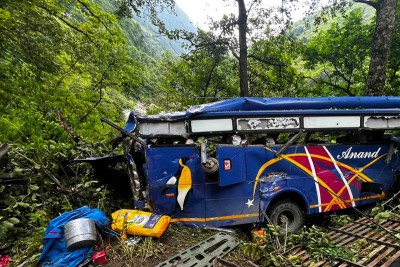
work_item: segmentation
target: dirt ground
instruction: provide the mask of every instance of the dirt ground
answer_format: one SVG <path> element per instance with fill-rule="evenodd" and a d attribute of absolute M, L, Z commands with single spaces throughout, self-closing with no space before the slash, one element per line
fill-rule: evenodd
<path fill-rule="evenodd" d="M 218 230 L 205 229 L 174 225 L 170 225 L 165 234 L 160 239 L 145 237 L 138 244 L 129 246 L 116 240 L 115 240 L 108 246 L 107 253 L 107 264 L 102 266 L 110 267 L 135 266 L 152 267 L 168 259 L 176 254 L 189 248 L 218 233 Z M 249 267 L 254 267 L 254 264 L 250 264 L 250 259 L 244 255 L 240 243 L 233 251 L 226 255 L 223 259 L 238 266 Z M 241 242 L 248 241 L 247 235 L 243 233 L 247 230 L 239 229 L 233 229 L 234 233 L 231 233 Z"/>

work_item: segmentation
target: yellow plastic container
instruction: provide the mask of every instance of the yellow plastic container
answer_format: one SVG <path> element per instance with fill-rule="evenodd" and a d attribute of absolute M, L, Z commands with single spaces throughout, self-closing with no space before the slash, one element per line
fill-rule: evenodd
<path fill-rule="evenodd" d="M 154 213 L 135 210 L 122 209 L 117 211 L 112 214 L 112 229 L 117 232 L 123 232 L 124 228 L 128 235 L 149 236 L 158 238 L 162 236 L 167 229 L 169 225 L 170 221 L 170 217 L 166 215 L 152 214 Z"/>

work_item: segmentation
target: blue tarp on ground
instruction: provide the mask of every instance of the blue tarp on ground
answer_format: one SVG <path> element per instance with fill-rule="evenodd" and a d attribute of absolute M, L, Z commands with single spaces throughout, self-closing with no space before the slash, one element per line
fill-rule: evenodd
<path fill-rule="evenodd" d="M 70 221 L 81 218 L 86 218 L 94 220 L 98 229 L 104 229 L 108 227 L 109 223 L 105 214 L 101 211 L 97 209 L 91 209 L 85 206 L 69 212 L 67 212 L 52 220 L 48 226 L 45 233 L 43 250 L 38 261 L 38 265 L 43 266 L 57 266 L 73 267 L 77 266 L 88 257 L 90 257 L 93 251 L 93 248 L 84 248 L 71 252 L 67 250 L 66 243 L 63 232 L 64 225 Z"/>

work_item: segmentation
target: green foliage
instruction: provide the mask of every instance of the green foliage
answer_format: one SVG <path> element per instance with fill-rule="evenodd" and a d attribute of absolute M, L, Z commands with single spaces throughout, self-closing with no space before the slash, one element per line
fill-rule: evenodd
<path fill-rule="evenodd" d="M 281 34 L 276 36 L 272 35 L 267 39 L 254 43 L 249 51 L 249 79 L 250 91 L 252 96 L 274 96 L 278 97 L 287 96 L 293 96 L 298 95 L 301 88 L 300 71 L 298 62 L 301 58 L 301 53 L 304 48 L 303 43 L 292 37 Z"/>
<path fill-rule="evenodd" d="M 331 223 L 332 223 L 334 227 L 340 227 L 345 225 L 353 221 L 351 217 L 347 215 L 331 215 Z"/>
<path fill-rule="evenodd" d="M 310 41 L 305 52 L 306 67 L 314 71 L 308 77 L 315 85 L 314 94 L 327 95 L 362 95 L 365 85 L 366 74 L 368 71 L 368 64 L 371 39 L 371 25 L 364 24 L 361 9 L 351 12 L 342 23 L 333 23 L 329 29 L 325 31 L 321 31 L 314 37 Z"/>
<path fill-rule="evenodd" d="M 238 95 L 238 78 L 235 72 L 235 63 L 230 57 L 226 55 L 226 51 L 217 48 L 211 49 L 196 50 L 183 55 L 179 58 L 175 57 L 169 53 L 165 53 L 162 58 L 160 65 L 155 68 L 159 75 L 159 79 L 152 82 L 152 87 L 158 90 L 153 90 L 154 94 L 151 102 L 155 103 L 156 107 L 152 107 L 150 112 L 169 111 L 182 110 L 191 105 L 200 104 L 215 101 L 221 98 L 233 97 Z"/>
<path fill-rule="evenodd" d="M 382 206 L 377 206 L 372 209 L 370 213 L 371 216 L 373 216 L 374 221 L 380 224 L 384 223 L 385 222 L 390 219 L 398 219 L 400 216 L 395 212 L 396 208 L 397 210 L 400 209 L 400 205 L 397 205 L 397 206 L 393 208 L 390 210 L 386 209 Z"/>
<path fill-rule="evenodd" d="M 115 16 L 102 10 L 99 6 L 87 0 L 49 1 L 38 0 L 30 1 L 7 1 L 0 2 L 0 99 L 1 127 L 0 144 L 7 143 L 12 145 L 7 166 L 1 168 L 0 187 L 0 249 L 12 255 L 16 264 L 25 259 L 35 260 L 40 252 L 44 230 L 50 220 L 64 212 L 85 205 L 100 208 L 107 212 L 117 209 L 119 201 L 112 190 L 99 182 L 91 180 L 93 175 L 90 166 L 67 165 L 69 159 L 83 158 L 93 155 L 103 155 L 107 153 L 105 142 L 115 135 L 109 127 L 103 127 L 99 122 L 99 117 L 107 117 L 118 123 L 123 123 L 123 109 L 134 107 L 134 103 L 125 96 L 129 91 L 132 95 L 143 81 L 141 73 L 145 72 L 145 66 L 138 63 L 134 49 L 128 46 Z M 97 145 L 73 144 L 58 122 L 54 112 L 58 108 L 78 135 L 86 141 Z"/>
<path fill-rule="evenodd" d="M 385 91 L 387 95 L 399 95 L 400 91 L 399 92 L 400 86 L 400 6 L 398 3 L 396 13 L 396 20 L 395 24 L 393 37 L 390 56 L 388 64 L 388 71 L 387 76 L 388 78 L 386 86 Z"/>
<path fill-rule="evenodd" d="M 332 243 L 330 239 L 328 234 L 318 227 L 316 226 L 312 226 L 296 235 L 292 235 L 291 238 L 293 238 L 291 242 L 298 244 L 304 245 L 309 253 L 310 257 L 314 261 L 318 261 L 324 259 L 328 259 L 333 260 L 339 258 L 343 258 L 355 262 L 356 260 L 354 252 L 353 252 L 348 249 L 343 247 L 339 247 Z"/>
<path fill-rule="evenodd" d="M 264 236 L 258 238 L 256 243 L 243 243 L 243 252 L 262 266 L 303 266 L 302 260 L 297 256 L 286 253 L 295 246 L 304 246 L 309 254 L 309 258 L 316 262 L 323 259 L 332 261 L 339 258 L 343 258 L 354 262 L 356 261 L 355 254 L 357 251 L 350 250 L 346 248 L 337 246 L 332 243 L 328 235 L 324 230 L 314 226 L 302 229 L 298 234 L 290 234 L 286 236 L 282 235 L 277 227 L 272 225 L 267 225 L 267 229 L 264 229 Z"/>
<path fill-rule="evenodd" d="M 243 253 L 248 256 L 253 260 L 258 262 L 262 266 L 284 266 L 291 265 L 295 266 L 300 263 L 299 258 L 288 258 L 285 253 L 289 247 L 286 242 L 288 237 L 280 235 L 280 230 L 279 226 L 267 225 L 267 228 L 261 230 L 265 233 L 261 236 L 256 234 L 256 243 L 252 243 L 248 242 L 243 243 Z"/>
<path fill-rule="evenodd" d="M 20 1 L 3 1 L 0 5 L 0 32 L 0 45 L 3 52 L 0 56 L 0 110 L 2 117 L 0 122 L 5 129 L 0 138 L 1 142 L 25 142 L 30 140 L 36 143 L 47 139 L 65 141 L 65 137 L 54 122 L 53 110 L 57 107 L 75 128 L 79 135 L 91 127 L 93 132 L 90 136 L 103 135 L 104 129 L 94 127 L 101 115 L 121 118 L 123 108 L 134 105 L 120 97 L 114 97 L 126 87 L 133 88 L 141 83 L 141 79 L 130 75 L 143 68 L 135 60 L 129 57 L 125 40 L 114 16 L 101 10 L 97 5 L 85 0 L 70 1 L 65 3 L 56 1 L 43 1 L 37 0 L 32 2 Z"/>
<path fill-rule="evenodd" d="M 119 208 L 121 201 L 116 198 L 114 192 L 99 181 L 93 180 L 93 174 L 90 166 L 83 166 L 76 164 L 70 164 L 67 159 L 81 158 L 104 154 L 103 146 L 90 146 L 82 144 L 78 146 L 73 146 L 49 141 L 40 147 L 33 144 L 22 147 L 12 144 L 4 171 L 9 176 L 0 178 L 0 192 L 1 196 L 0 203 L 0 237 L 2 241 L 0 249 L 8 251 L 13 256 L 13 260 L 17 263 L 26 259 L 36 259 L 41 250 L 44 231 L 50 220 L 62 213 L 86 205 L 95 208 L 101 208 L 104 212 L 109 213 Z"/>
<path fill-rule="evenodd" d="M 319 31 L 325 31 L 329 29 L 333 23 L 341 23 L 348 14 L 357 10 L 362 10 L 364 24 L 368 24 L 375 16 L 376 10 L 372 7 L 368 5 L 360 3 L 349 2 L 346 4 L 345 2 L 344 10 L 336 7 L 334 5 L 328 6 L 323 7 L 320 11 L 318 5 L 309 8 L 307 15 L 304 19 L 293 23 L 293 24 L 290 28 L 290 32 L 300 40 L 304 40 L 306 42 L 315 36 Z"/>

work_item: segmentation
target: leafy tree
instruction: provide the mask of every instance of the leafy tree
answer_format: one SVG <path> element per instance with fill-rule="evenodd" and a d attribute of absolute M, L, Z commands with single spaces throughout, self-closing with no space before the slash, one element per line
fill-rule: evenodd
<path fill-rule="evenodd" d="M 371 56 L 364 95 L 380 95 L 384 93 L 384 88 L 386 79 L 386 75 L 395 25 L 395 14 L 398 3 L 398 0 L 353 0 L 353 2 L 366 4 L 372 7 L 376 10 L 376 15 L 375 28 L 373 32 L 373 38 L 371 44 L 370 55 Z M 324 12 L 320 13 L 323 15 L 328 13 L 332 14 L 343 13 L 350 2 L 346 0 L 330 0 L 329 2 L 331 5 L 324 8 Z M 310 6 L 313 11 L 319 6 L 317 0 L 312 0 Z"/>
<path fill-rule="evenodd" d="M 271 9 L 261 7 L 261 1 L 257 0 L 253 0 L 249 2 L 242 0 L 235 0 L 234 2 L 238 8 L 238 15 L 232 14 L 224 14 L 220 21 L 211 21 L 211 30 L 215 33 L 208 33 L 209 39 L 197 38 L 195 34 L 182 31 L 171 31 L 167 33 L 171 38 L 182 38 L 190 41 L 193 49 L 203 49 L 207 46 L 213 47 L 218 46 L 223 50 L 228 52 L 237 60 L 238 64 L 240 84 L 240 96 L 249 96 L 248 79 L 248 44 L 260 39 L 260 35 L 266 30 L 271 23 L 270 19 Z"/>
<path fill-rule="evenodd" d="M 298 95 L 301 88 L 302 82 L 300 73 L 301 69 L 299 62 L 301 58 L 301 52 L 304 46 L 303 43 L 292 36 L 288 36 L 283 34 L 269 36 L 268 39 L 261 40 L 253 44 L 249 50 L 249 82 L 251 95 L 256 96 L 291 96 Z"/>
<path fill-rule="evenodd" d="M 160 81 L 153 86 L 158 89 L 155 93 L 153 100 L 160 98 L 160 101 L 155 101 L 161 110 L 181 110 L 186 108 L 190 105 L 199 104 L 215 101 L 221 98 L 230 97 L 238 94 L 237 88 L 238 80 L 235 71 L 235 63 L 233 59 L 226 55 L 217 45 L 214 50 L 209 47 L 196 50 L 192 53 L 184 54 L 179 59 L 169 54 L 165 54 L 157 71 L 160 73 Z"/>
<path fill-rule="evenodd" d="M 323 95 L 339 94 L 340 95 L 358 95 L 363 94 L 367 72 L 366 66 L 369 59 L 369 52 L 371 39 L 370 35 L 371 31 L 371 27 L 363 23 L 362 12 L 360 8 L 348 14 L 342 24 L 338 22 L 333 23 L 327 31 L 322 30 L 314 37 L 310 41 L 307 45 L 304 57 L 306 61 L 306 66 L 310 69 L 316 69 L 316 71 L 307 78 L 312 80 L 317 85 L 316 89 Z"/>
<path fill-rule="evenodd" d="M 247 2 L 243 0 L 235 0 L 238 9 L 237 16 L 233 14 L 224 15 L 224 17 L 218 22 L 213 22 L 213 29 L 221 32 L 219 39 L 223 41 L 220 43 L 229 48 L 233 56 L 238 60 L 240 83 L 240 96 L 249 96 L 248 64 L 248 42 L 254 42 L 261 39 L 260 36 L 265 31 L 269 31 L 269 26 L 274 18 L 277 21 L 281 22 L 276 16 L 272 16 L 273 12 L 272 8 L 265 8 L 261 6 L 262 1 L 254 0 Z M 282 15 L 287 9 L 281 9 Z M 235 32 L 236 26 L 238 31 L 237 36 Z"/>
<path fill-rule="evenodd" d="M 157 16 L 158 12 L 166 8 L 168 10 L 171 12 L 174 12 L 174 7 L 175 3 L 174 0 L 121 0 L 117 2 L 119 3 L 118 9 L 116 13 L 119 17 L 123 17 L 132 18 L 132 12 L 136 15 L 141 16 L 143 12 L 150 20 L 153 24 L 159 27 L 161 32 L 166 31 L 165 26 L 162 20 Z"/>
<path fill-rule="evenodd" d="M 6 129 L 0 140 L 4 142 L 10 140 L 21 141 L 37 137 L 42 140 L 63 137 L 62 132 L 57 132 L 53 114 L 54 108 L 59 108 L 64 115 L 79 130 L 85 131 L 91 127 L 94 132 L 103 130 L 97 126 L 100 113 L 116 116 L 120 110 L 109 109 L 109 102 L 122 101 L 122 98 L 110 97 L 127 86 L 132 87 L 140 85 L 140 79 L 130 74 L 143 68 L 128 55 L 125 40 L 114 16 L 101 10 L 100 7 L 87 0 L 77 0 L 65 2 L 36 0 L 32 1 L 7 1 L 0 2 L 0 60 L 0 92 L 1 100 L 0 111 L 3 115 L 0 122 Z"/>
<path fill-rule="evenodd" d="M 386 78 L 386 74 L 393 34 L 395 23 L 395 13 L 397 5 L 397 0 L 383 0 L 373 1 L 355 0 L 355 2 L 365 3 L 375 8 L 377 13 L 376 20 L 376 24 L 373 39 L 371 50 L 371 58 L 367 80 L 365 94 L 368 95 L 381 95 L 384 89 Z"/>
<path fill-rule="evenodd" d="M 385 92 L 390 95 L 398 95 L 400 86 L 400 53 L 400 18 L 399 20 L 400 12 L 400 6 L 398 4 L 396 14 L 396 20 L 394 34 L 392 42 L 391 50 L 391 54 L 389 59 L 388 68 L 388 82 L 387 80 L 388 87 Z"/>

